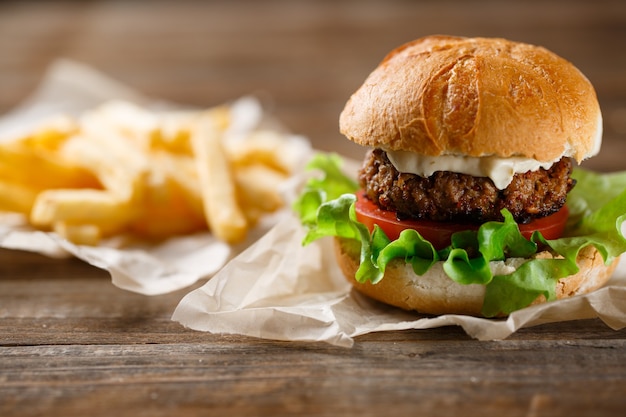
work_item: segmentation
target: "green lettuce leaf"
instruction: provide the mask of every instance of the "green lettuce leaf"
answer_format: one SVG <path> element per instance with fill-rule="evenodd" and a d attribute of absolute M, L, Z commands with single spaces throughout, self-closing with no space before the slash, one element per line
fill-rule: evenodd
<path fill-rule="evenodd" d="M 547 300 L 556 300 L 556 285 L 559 279 L 576 273 L 578 269 L 576 264 L 563 259 L 534 259 L 523 263 L 513 274 L 495 276 L 491 282 L 486 286 L 486 292 L 482 312 L 487 317 L 492 317 L 502 313 L 507 314 L 525 307 L 531 303 L 540 295 L 544 295 Z"/>
<path fill-rule="evenodd" d="M 434 248 L 432 244 L 421 237 L 415 230 L 408 229 L 401 232 L 398 239 L 389 243 L 381 249 L 379 254 L 376 260 L 377 264 L 383 272 L 389 262 L 395 259 L 400 258 L 411 264 L 415 273 L 421 275 L 428 271 L 432 265 L 440 259 L 438 253 Z M 381 229 L 379 233 L 385 234 Z"/>
<path fill-rule="evenodd" d="M 341 170 L 341 158 L 335 154 L 327 154 L 317 153 L 306 166 L 308 170 L 318 170 L 323 175 L 320 177 L 314 177 L 309 179 L 302 193 L 294 204 L 293 208 L 299 215 L 302 223 L 307 226 L 315 226 L 318 208 L 323 204 L 338 198 L 343 195 L 353 193 L 357 190 L 358 185 L 355 181 L 344 174 Z"/>
<path fill-rule="evenodd" d="M 608 264 L 626 251 L 626 240 L 621 232 L 621 226 L 626 218 L 626 172 L 610 174 L 599 174 L 579 168 L 575 169 L 573 176 L 578 183 L 569 194 L 567 203 L 570 214 L 564 235 L 561 239 L 547 240 L 537 231 L 530 240 L 524 238 L 510 212 L 503 210 L 503 222 L 486 222 L 478 230 L 455 233 L 452 237 L 450 246 L 438 251 L 415 230 L 404 230 L 397 240 L 391 241 L 378 226 L 371 234 L 365 226 L 357 221 L 354 209 L 355 193 L 359 185 L 341 171 L 341 158 L 336 155 L 319 153 L 313 159 L 308 167 L 322 172 L 321 178 L 311 178 L 293 207 L 308 230 L 303 245 L 326 236 L 333 236 L 352 240 L 361 247 L 359 268 L 356 275 L 358 281 L 380 282 L 390 261 L 401 259 L 410 264 L 417 275 L 424 275 L 437 261 L 444 261 L 443 269 L 450 278 L 461 284 L 481 284 L 487 286 L 482 314 L 489 317 L 510 313 L 526 306 L 541 294 L 549 301 L 556 299 L 555 291 L 557 280 L 578 272 L 576 259 L 580 250 L 589 245 L 595 246 Z M 489 262 L 502 261 L 507 258 L 519 258 L 530 259 L 508 275 L 492 275 Z M 547 247 L 562 257 L 553 259 L 531 259 L 541 247 Z"/>

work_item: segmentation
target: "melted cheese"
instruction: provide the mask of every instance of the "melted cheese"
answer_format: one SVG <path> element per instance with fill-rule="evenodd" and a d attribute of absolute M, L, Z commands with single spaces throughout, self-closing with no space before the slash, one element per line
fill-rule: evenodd
<path fill-rule="evenodd" d="M 386 151 L 390 161 L 399 172 L 415 174 L 427 178 L 437 171 L 448 171 L 480 177 L 489 177 L 498 189 L 505 189 L 511 182 L 515 174 L 531 171 L 535 171 L 541 168 L 548 169 L 556 161 L 543 162 L 533 159 L 521 157 L 515 157 L 503 158 L 494 156 L 474 157 L 451 155 L 427 156 L 405 151 Z"/>

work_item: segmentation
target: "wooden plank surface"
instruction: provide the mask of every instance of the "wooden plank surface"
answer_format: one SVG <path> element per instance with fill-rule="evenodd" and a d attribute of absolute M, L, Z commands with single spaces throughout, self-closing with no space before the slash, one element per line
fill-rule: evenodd
<path fill-rule="evenodd" d="M 457 327 L 373 334 L 360 337 L 352 349 L 316 344 L 278 342 L 190 331 L 169 320 L 174 307 L 191 288 L 152 298 L 114 288 L 107 273 L 73 259 L 53 259 L 25 252 L 0 250 L 0 416 L 219 415 L 298 415 L 583 416 L 622 416 L 626 407 L 626 330 L 613 331 L 598 320 L 566 322 L 525 329 L 503 341 L 481 342 L 470 339 Z M 446 0 L 437 2 L 385 1 L 238 1 L 224 2 L 145 2 L 133 1 L 43 2 L 4 1 L 0 3 L 0 112 L 9 111 L 33 91 L 50 63 L 61 57 L 79 60 L 153 97 L 205 107 L 251 93 L 263 93 L 277 117 L 293 131 L 308 136 L 316 147 L 358 157 L 364 152 L 341 137 L 337 130 L 337 117 L 348 96 L 391 48 L 420 36 L 435 33 L 478 36 L 499 36 L 543 45 L 573 61 L 595 84 L 605 119 L 605 142 L 601 154 L 586 165 L 605 172 L 626 169 L 626 7 L 623 1 L 545 1 L 515 2 Z"/>

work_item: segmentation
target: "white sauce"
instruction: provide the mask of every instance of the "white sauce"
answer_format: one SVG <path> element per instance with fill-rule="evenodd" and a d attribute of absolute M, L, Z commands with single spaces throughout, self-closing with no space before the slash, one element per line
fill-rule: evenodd
<path fill-rule="evenodd" d="M 496 156 L 474 157 L 451 155 L 427 156 L 405 151 L 386 151 L 390 161 L 399 172 L 416 174 L 427 178 L 437 171 L 448 171 L 480 177 L 489 177 L 498 189 L 505 189 L 511 182 L 514 174 L 537 170 L 541 168 L 547 169 L 560 159 L 560 156 L 556 161 L 542 162 L 531 158 L 517 157 L 501 158 Z"/>
<path fill-rule="evenodd" d="M 437 171 L 448 171 L 480 177 L 489 177 L 498 189 L 505 189 L 511 182 L 514 174 L 537 170 L 541 168 L 547 169 L 564 156 L 573 157 L 576 151 L 566 144 L 566 148 L 561 156 L 552 161 L 544 162 L 530 158 L 520 157 L 511 157 L 505 158 L 493 156 L 471 157 L 460 155 L 453 155 L 427 156 L 405 151 L 395 151 L 385 150 L 391 162 L 399 172 L 412 173 L 426 178 Z M 602 116 L 600 112 L 597 122 L 596 133 L 593 144 L 593 148 L 584 158 L 594 156 L 599 152 L 602 141 Z"/>

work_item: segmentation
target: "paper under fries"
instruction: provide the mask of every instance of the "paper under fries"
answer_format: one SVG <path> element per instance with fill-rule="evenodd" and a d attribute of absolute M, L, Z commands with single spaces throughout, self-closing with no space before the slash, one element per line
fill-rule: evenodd
<path fill-rule="evenodd" d="M 281 208 L 285 204 L 279 190 L 281 185 L 297 168 L 299 158 L 291 157 L 290 143 L 285 134 L 255 129 L 235 135 L 229 133 L 237 115 L 227 106 L 198 111 L 154 112 L 125 101 L 111 101 L 86 111 L 76 118 L 58 117 L 36 128 L 28 135 L 9 142 L 0 142 L 0 211 L 24 213 L 34 227 L 55 232 L 75 243 L 94 246 L 104 238 L 122 234 L 151 239 L 160 239 L 209 229 L 218 238 L 230 244 L 241 242 L 260 217 Z"/>

